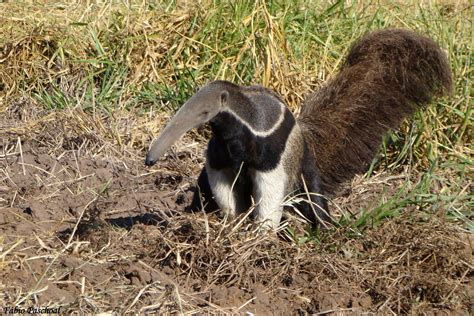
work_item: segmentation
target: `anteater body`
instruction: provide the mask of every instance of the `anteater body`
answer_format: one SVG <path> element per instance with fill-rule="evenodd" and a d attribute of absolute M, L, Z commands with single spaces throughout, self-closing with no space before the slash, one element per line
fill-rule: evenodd
<path fill-rule="evenodd" d="M 353 45 L 339 73 L 325 85 L 305 100 L 299 117 L 295 118 L 277 94 L 266 88 L 259 86 L 244 87 L 225 81 L 213 81 L 201 89 L 184 104 L 157 139 L 153 142 L 147 155 L 146 164 L 151 165 L 181 136 L 190 129 L 209 122 L 213 132 L 206 153 L 206 163 L 198 179 L 198 191 L 193 200 L 193 208 L 216 205 L 231 217 L 247 210 L 255 202 L 254 218 L 266 227 L 277 228 L 282 216 L 282 203 L 285 198 L 297 194 L 306 195 L 306 202 L 299 203 L 299 208 L 305 217 L 315 224 L 329 222 L 326 200 L 321 196 L 333 194 L 340 184 L 365 171 L 377 152 L 383 137 L 389 129 L 396 129 L 402 120 L 436 96 L 450 91 L 452 84 L 451 72 L 445 55 L 435 42 L 424 36 L 407 30 L 389 29 L 372 33 L 364 37 Z"/>

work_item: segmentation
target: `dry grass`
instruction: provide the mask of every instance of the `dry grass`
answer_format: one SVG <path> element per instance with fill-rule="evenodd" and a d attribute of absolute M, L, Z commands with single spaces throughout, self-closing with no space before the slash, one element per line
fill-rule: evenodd
<path fill-rule="evenodd" d="M 471 5 L 467 2 L 445 3 L 441 2 L 370 4 L 339 1 L 333 6 L 313 1 L 272 3 L 241 1 L 230 4 L 210 2 L 88 2 L 0 2 L 0 254 L 0 306 L 61 306 L 65 312 L 96 313 L 102 312 L 237 313 L 345 313 L 350 312 L 401 313 L 452 312 L 469 313 L 473 306 L 472 213 L 472 130 L 471 119 L 472 51 Z M 456 82 L 455 94 L 430 106 L 389 137 L 379 159 L 369 174 L 356 178 L 330 206 L 341 225 L 325 233 L 311 231 L 292 216 L 279 235 L 259 235 L 249 221 L 229 222 L 215 214 L 185 214 L 183 210 L 197 176 L 208 131 L 204 129 L 192 132 L 153 170 L 141 166 L 145 149 L 171 113 L 200 85 L 214 79 L 228 79 L 242 84 L 259 83 L 274 88 L 296 112 L 303 97 L 335 73 L 347 49 L 346 45 L 367 31 L 390 26 L 407 27 L 428 34 L 447 49 Z"/>

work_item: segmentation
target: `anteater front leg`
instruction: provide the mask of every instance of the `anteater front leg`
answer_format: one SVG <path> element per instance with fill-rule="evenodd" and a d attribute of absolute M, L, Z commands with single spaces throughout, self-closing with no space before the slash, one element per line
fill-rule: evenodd
<path fill-rule="evenodd" d="M 208 164 L 206 164 L 206 170 L 209 183 L 215 201 L 221 210 L 231 217 L 234 217 L 247 210 L 250 206 L 250 197 L 251 183 L 246 179 L 247 175 L 243 174 L 239 174 L 230 168 L 214 169 Z"/>
<path fill-rule="evenodd" d="M 253 195 L 255 199 L 256 207 L 255 214 L 256 220 L 263 223 L 263 227 L 268 228 L 277 229 L 282 218 L 283 210 L 282 204 L 285 197 L 285 193 L 287 180 L 287 176 L 284 171 L 282 166 L 280 165 L 270 171 L 255 171 L 255 176 L 253 177 L 254 183 L 254 188 Z"/>

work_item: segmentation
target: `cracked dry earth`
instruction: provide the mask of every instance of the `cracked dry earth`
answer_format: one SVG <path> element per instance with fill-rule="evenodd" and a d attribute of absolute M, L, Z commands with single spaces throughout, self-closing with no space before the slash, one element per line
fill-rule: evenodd
<path fill-rule="evenodd" d="M 323 237 L 320 242 L 296 243 L 281 235 L 267 235 L 256 232 L 249 221 L 227 223 L 218 214 L 188 213 L 184 210 L 191 198 L 194 183 L 203 160 L 184 150 L 171 154 L 150 170 L 143 165 L 141 153 L 116 158 L 90 137 L 48 123 L 33 134 L 5 134 L 0 151 L 0 306 L 60 306 L 63 312 L 148 312 L 289 314 L 387 312 L 400 313 L 434 311 L 466 313 L 472 306 L 472 256 L 471 237 L 463 235 L 454 228 L 436 219 L 414 222 L 412 213 L 390 221 L 356 238 L 339 229 Z M 295 230 L 302 234 L 302 228 L 296 224 Z"/>

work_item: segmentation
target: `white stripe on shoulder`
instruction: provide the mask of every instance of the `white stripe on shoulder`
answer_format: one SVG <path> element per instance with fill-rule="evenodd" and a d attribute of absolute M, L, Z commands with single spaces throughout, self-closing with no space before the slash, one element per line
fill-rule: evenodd
<path fill-rule="evenodd" d="M 265 137 L 270 135 L 274 132 L 280 127 L 284 120 L 286 107 L 282 102 L 279 102 L 280 106 L 280 111 L 278 119 L 275 123 L 270 129 L 265 131 L 261 131 L 257 130 L 235 112 L 231 109 L 227 107 L 222 112 L 226 112 L 232 115 L 240 122 L 244 125 L 249 128 L 249 129 L 254 135 L 262 137 Z"/>

